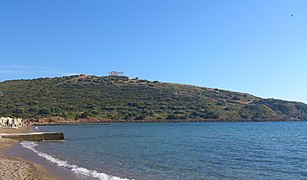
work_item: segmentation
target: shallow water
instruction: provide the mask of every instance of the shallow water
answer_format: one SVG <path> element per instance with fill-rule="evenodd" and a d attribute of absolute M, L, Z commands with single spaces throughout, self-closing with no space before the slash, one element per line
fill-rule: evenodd
<path fill-rule="evenodd" d="M 66 142 L 45 142 L 32 146 L 37 151 L 79 168 L 83 167 L 82 171 L 89 170 L 89 174 L 101 173 L 100 179 L 110 179 L 116 177 L 134 179 L 307 179 L 307 122 L 235 122 L 221 123 L 211 122 L 209 123 L 114 123 L 110 125 L 87 125 L 45 126 L 39 127 L 39 131 L 60 131 L 65 133 Z"/>

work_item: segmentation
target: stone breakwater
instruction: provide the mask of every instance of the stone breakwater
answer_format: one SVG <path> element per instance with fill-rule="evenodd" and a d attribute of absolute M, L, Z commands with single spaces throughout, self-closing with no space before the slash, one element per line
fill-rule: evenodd
<path fill-rule="evenodd" d="M 64 134 L 60 132 L 37 132 L 33 133 L 25 133 L 7 134 L 0 134 L 0 137 L 3 138 L 7 138 L 16 140 L 21 141 L 40 141 L 57 140 L 64 140 Z"/>

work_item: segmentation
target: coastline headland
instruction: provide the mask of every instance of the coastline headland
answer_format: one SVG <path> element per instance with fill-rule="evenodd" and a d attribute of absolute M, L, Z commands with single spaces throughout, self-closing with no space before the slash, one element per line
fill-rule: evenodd
<path fill-rule="evenodd" d="M 1 90 L 4 95 L 0 97 L 1 101 L 0 115 L 4 116 L 38 120 L 46 118 L 72 119 L 76 121 L 82 121 L 82 119 L 114 121 L 116 120 L 133 121 L 137 122 L 150 120 L 156 122 L 184 121 L 188 122 L 211 121 L 286 121 L 290 120 L 303 121 L 307 119 L 307 104 L 302 103 L 269 98 L 269 99 L 259 97 L 245 93 L 206 87 L 146 80 L 137 78 L 133 79 L 123 76 L 93 76 L 81 74 L 81 75 L 50 78 L 42 78 L 27 80 L 13 80 L 0 82 Z"/>

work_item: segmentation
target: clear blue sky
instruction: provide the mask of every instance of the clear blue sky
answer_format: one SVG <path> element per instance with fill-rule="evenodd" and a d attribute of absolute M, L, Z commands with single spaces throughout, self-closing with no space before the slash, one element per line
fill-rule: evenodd
<path fill-rule="evenodd" d="M 106 75 L 113 70 L 122 71 L 129 76 L 145 79 L 188 84 L 225 89 L 249 93 L 263 97 L 270 97 L 307 102 L 307 0 L 301 0 L 51 0 L 47 1 L 37 0 L 0 0 L 0 81 L 11 79 L 63 76 L 70 74 L 83 73 L 97 75 Z"/>

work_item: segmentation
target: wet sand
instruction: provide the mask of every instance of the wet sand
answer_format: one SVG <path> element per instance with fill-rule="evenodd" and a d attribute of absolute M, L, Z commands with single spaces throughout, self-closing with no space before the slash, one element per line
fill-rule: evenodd
<path fill-rule="evenodd" d="M 74 174 L 71 170 L 61 167 L 60 167 L 55 164 L 50 162 L 34 153 L 34 152 L 28 149 L 24 148 L 19 144 L 15 145 L 7 151 L 6 150 L 5 155 L 9 156 L 18 157 L 23 159 L 40 165 L 43 167 L 51 174 L 56 178 L 60 180 L 91 180 L 93 179 L 82 175 L 80 175 Z"/>
<path fill-rule="evenodd" d="M 58 166 L 40 157 L 28 149 L 23 148 L 19 143 L 19 141 L 4 138 L 0 138 L 0 180 L 53 180 L 91 180 L 91 178 L 84 176 L 75 174 L 71 171 L 67 169 Z M 22 133 L 29 132 L 30 128 L 25 127 L 18 129 L 0 129 L 0 133 Z"/>
<path fill-rule="evenodd" d="M 16 157 L 9 157 L 4 155 L 5 151 L 18 143 L 19 142 L 14 140 L 8 139 L 4 139 L 0 138 L 0 179 L 7 180 L 20 180 L 18 179 L 27 180 L 42 180 L 40 179 L 49 180 L 53 180 L 57 179 L 49 173 L 46 169 L 39 165 Z M 27 132 L 29 129 L 25 127 L 24 128 L 14 129 L 0 129 L 0 133 L 20 133 Z"/>

